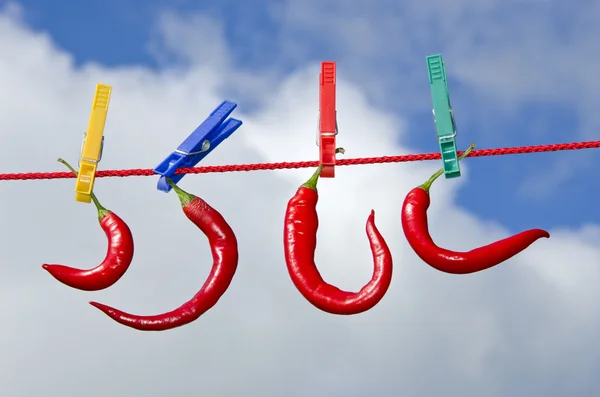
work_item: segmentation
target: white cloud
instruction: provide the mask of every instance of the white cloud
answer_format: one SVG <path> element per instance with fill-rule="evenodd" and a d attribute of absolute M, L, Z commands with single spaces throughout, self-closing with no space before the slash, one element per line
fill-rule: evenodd
<path fill-rule="evenodd" d="M 229 56 L 227 47 L 221 36 L 222 25 L 213 18 L 199 14 L 179 15 L 169 11 L 159 15 L 157 32 L 160 36 L 162 45 L 157 49 L 156 43 L 150 48 L 152 52 L 159 60 L 168 54 L 169 59 L 175 54 L 191 62 L 207 64 L 215 68 L 221 67 L 229 63 Z"/>
<path fill-rule="evenodd" d="M 57 283 L 40 267 L 43 262 L 58 262 L 81 267 L 93 267 L 104 255 L 105 243 L 92 207 L 74 202 L 73 180 L 1 182 L 0 232 L 4 247 L 1 259 L 0 309 L 3 313 L 1 396 L 192 395 L 304 396 L 310 394 L 333 396 L 473 395 L 592 395 L 598 392 L 595 339 L 600 327 L 597 317 L 600 251 L 597 247 L 598 225 L 587 225 L 578 230 L 551 231 L 552 239 L 537 242 L 526 252 L 503 265 L 480 274 L 459 277 L 442 274 L 421 263 L 408 246 L 400 229 L 400 207 L 407 190 L 427 179 L 438 163 L 340 167 L 336 179 L 320 181 L 320 224 L 317 262 L 326 280 L 345 289 L 358 289 L 370 276 L 372 265 L 363 226 L 370 209 L 375 208 L 377 223 L 394 254 L 395 272 L 392 286 L 380 305 L 363 315 L 348 317 L 330 316 L 311 307 L 294 288 L 286 272 L 282 249 L 282 223 L 286 202 L 313 170 L 186 176 L 180 186 L 206 199 L 224 215 L 237 234 L 240 252 L 239 270 L 229 290 L 215 308 L 191 325 L 167 333 L 139 333 L 115 323 L 86 303 L 92 299 L 135 313 L 159 313 L 180 305 L 198 289 L 208 272 L 210 254 L 204 238 L 183 216 L 176 198 L 156 191 L 156 178 L 99 179 L 95 189 L 101 201 L 129 223 L 136 241 L 135 261 L 123 279 L 109 290 L 96 293 L 77 292 Z M 2 172 L 61 170 L 57 156 L 76 162 L 94 84 L 102 82 L 114 85 L 102 168 L 154 167 L 222 100 L 217 87 L 237 77 L 218 60 L 190 59 L 189 67 L 160 72 L 137 68 L 108 69 L 93 64 L 76 70 L 69 55 L 58 51 L 46 35 L 31 32 L 19 22 L 4 16 L 0 17 L 0 154 Z M 208 165 L 317 158 L 314 137 L 316 121 L 316 68 L 290 75 L 257 113 L 247 113 L 242 102 L 236 113 L 246 124 L 206 160 Z M 339 105 L 340 143 L 351 157 L 405 153 L 409 149 L 396 145 L 402 122 L 369 106 L 361 90 L 341 79 Z M 464 163 L 465 176 L 457 181 L 440 181 L 433 187 L 432 233 L 440 245 L 465 250 L 498 239 L 510 233 L 499 225 L 484 223 L 454 204 L 457 189 L 469 182 L 469 160 Z M 211 33 L 216 56 L 228 54 L 222 38 Z"/>

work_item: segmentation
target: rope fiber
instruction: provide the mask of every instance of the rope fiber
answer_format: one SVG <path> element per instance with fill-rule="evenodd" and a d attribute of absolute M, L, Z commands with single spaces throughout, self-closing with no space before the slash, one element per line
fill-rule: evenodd
<path fill-rule="evenodd" d="M 295 169 L 315 167 L 319 166 L 319 161 L 303 161 L 301 162 L 284 162 L 213 166 L 206 166 L 178 169 L 174 174 L 190 174 L 213 173 L 268 170 Z M 557 144 L 501 148 L 493 149 L 473 150 L 468 157 L 477 157 L 537 153 L 600 148 L 600 141 L 593 141 Z M 439 153 L 419 154 L 343 159 L 338 159 L 335 166 L 363 165 L 434 160 L 441 159 L 441 154 Z M 0 173 L 0 180 L 32 180 L 77 178 L 72 173 L 68 172 L 39 172 L 17 173 Z M 109 177 L 154 176 L 153 169 L 123 169 L 121 170 L 109 170 L 97 171 L 96 178 Z"/>

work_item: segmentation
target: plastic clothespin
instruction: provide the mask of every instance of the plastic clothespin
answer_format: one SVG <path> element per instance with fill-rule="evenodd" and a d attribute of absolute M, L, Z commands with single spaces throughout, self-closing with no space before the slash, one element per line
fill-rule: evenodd
<path fill-rule="evenodd" d="M 170 155 L 162 162 L 153 169 L 155 173 L 161 175 L 157 185 L 157 189 L 164 192 L 168 192 L 172 189 L 166 180 L 168 176 L 176 185 L 186 174 L 174 174 L 180 168 L 187 168 L 195 166 L 222 142 L 232 134 L 242 125 L 242 121 L 232 118 L 226 119 L 233 111 L 237 107 L 236 103 L 229 101 L 223 101 L 197 129 Z"/>
<path fill-rule="evenodd" d="M 446 178 L 455 178 L 461 176 L 457 152 L 456 139 L 457 132 L 454 118 L 450 102 L 445 65 L 440 54 L 427 56 L 427 61 L 433 107 L 434 122 L 440 147 L 444 171 Z"/>
<path fill-rule="evenodd" d="M 110 85 L 97 84 L 94 97 L 87 131 L 84 133 L 75 190 L 76 194 L 75 199 L 80 202 L 91 203 L 91 194 L 93 189 L 97 167 L 102 157 L 104 141 L 104 132 L 112 89 Z"/>
<path fill-rule="evenodd" d="M 320 176 L 324 178 L 331 178 L 335 177 L 336 152 L 336 135 L 338 134 L 336 104 L 336 62 L 321 62 L 320 83 L 319 130 L 319 135 L 317 141 L 320 151 L 320 162 L 323 166 Z"/>

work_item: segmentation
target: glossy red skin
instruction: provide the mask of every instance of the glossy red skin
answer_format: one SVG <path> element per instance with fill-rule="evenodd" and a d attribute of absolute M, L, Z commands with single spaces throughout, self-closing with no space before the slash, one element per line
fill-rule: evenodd
<path fill-rule="evenodd" d="M 453 274 L 469 274 L 490 268 L 507 260 L 524 250 L 539 238 L 549 238 L 550 234 L 546 231 L 541 229 L 528 230 L 485 246 L 477 248 L 467 252 L 455 252 L 438 247 L 433 241 L 429 234 L 427 213 L 430 203 L 430 195 L 423 189 L 418 187 L 411 190 L 405 198 L 402 209 L 402 226 L 406 237 L 410 245 L 418 256 L 426 263 L 440 271 Z"/>
<path fill-rule="evenodd" d="M 108 212 L 99 222 L 102 229 L 105 233 L 108 240 L 108 247 L 106 256 L 102 263 L 94 268 L 87 270 L 78 269 L 58 264 L 45 264 L 41 266 L 50 273 L 57 280 L 73 288 L 86 291 L 98 291 L 109 287 L 116 283 L 125 273 L 129 267 L 132 261 L 134 253 L 134 243 L 131 231 L 127 224 L 118 216 L 112 212 Z"/>
<path fill-rule="evenodd" d="M 94 306 L 119 323 L 141 331 L 162 331 L 175 328 L 192 322 L 200 317 L 204 313 L 213 307 L 228 288 L 236 272 L 238 261 L 238 252 L 236 236 L 233 231 L 220 213 L 211 207 L 202 199 L 197 197 L 183 208 L 185 214 L 208 238 L 213 259 L 212 269 L 202 288 L 194 295 L 192 299 L 182 305 L 178 308 L 163 314 L 148 316 L 135 315 L 127 313 L 97 302 L 89 302 Z"/>
<path fill-rule="evenodd" d="M 391 282 L 393 266 L 391 253 L 384 239 L 375 225 L 373 210 L 369 216 L 366 225 L 366 230 L 374 260 L 374 269 L 372 279 L 358 292 L 347 292 L 325 282 L 321 276 L 314 261 L 314 255 L 317 243 L 318 215 L 316 209 L 319 194 L 315 190 L 301 186 L 294 197 L 289 201 L 285 215 L 284 232 L 284 247 L 287 269 L 294 284 L 301 294 L 313 305 L 321 310 L 332 314 L 347 315 L 357 314 L 373 308 L 383 297 L 387 291 Z"/>

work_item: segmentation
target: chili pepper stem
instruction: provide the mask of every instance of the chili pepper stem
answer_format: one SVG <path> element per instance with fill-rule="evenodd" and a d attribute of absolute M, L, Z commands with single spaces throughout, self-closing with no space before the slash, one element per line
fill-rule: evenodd
<path fill-rule="evenodd" d="M 177 195 L 180 201 L 182 207 L 184 207 L 191 202 L 197 197 L 183 190 L 174 183 L 170 178 L 166 178 L 167 183 L 170 185 Z"/>
<path fill-rule="evenodd" d="M 104 216 L 108 215 L 111 211 L 102 206 L 97 198 L 93 192 L 91 192 L 91 198 L 95 205 L 97 209 L 98 213 L 98 219 L 101 220 Z M 57 161 L 63 164 L 76 176 L 78 175 L 78 172 L 67 162 L 61 158 L 58 158 Z"/>
<path fill-rule="evenodd" d="M 316 186 L 322 169 L 324 167 L 321 165 L 319 165 L 314 173 L 307 182 L 300 186 L 302 187 L 314 190 L 317 190 Z"/>
<path fill-rule="evenodd" d="M 428 193 L 434 181 L 438 178 L 444 173 L 444 169 L 442 168 L 441 168 L 429 178 L 426 182 L 418 187 L 424 190 Z M 475 143 L 472 143 L 467 150 L 462 153 L 458 158 L 458 162 L 467 156 L 468 156 L 475 147 Z"/>
<path fill-rule="evenodd" d="M 318 187 L 316 187 L 323 165 L 319 165 L 314 173 L 308 181 L 302 185 L 300 186 L 302 187 L 314 190 L 316 191 Z M 337 148 L 336 149 L 335 154 L 339 153 L 343 154 L 345 153 L 345 149 L 341 147 Z"/>

